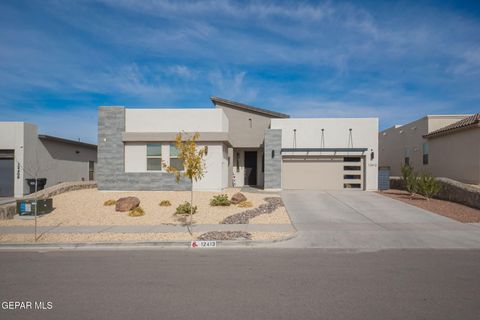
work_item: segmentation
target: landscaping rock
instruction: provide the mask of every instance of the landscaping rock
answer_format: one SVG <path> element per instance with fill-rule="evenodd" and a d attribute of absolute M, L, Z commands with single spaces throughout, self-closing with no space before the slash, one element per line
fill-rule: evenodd
<path fill-rule="evenodd" d="M 237 204 L 243 201 L 245 201 L 248 199 L 241 193 L 237 193 L 233 195 L 231 199 L 231 203 L 233 204 Z"/>
<path fill-rule="evenodd" d="M 117 200 L 115 207 L 116 212 L 117 211 L 124 212 L 129 211 L 139 206 L 140 202 L 140 200 L 136 197 L 125 197 Z"/>
<path fill-rule="evenodd" d="M 217 231 L 211 231 L 213 232 L 208 232 L 201 235 L 196 239 L 201 240 L 234 240 L 241 239 L 250 240 L 253 238 L 252 237 L 251 233 L 246 232 L 242 231 L 225 231 L 221 232 Z"/>
<path fill-rule="evenodd" d="M 250 209 L 244 211 L 227 217 L 220 223 L 225 224 L 248 224 L 250 219 L 263 214 L 270 214 L 278 208 L 284 205 L 282 199 L 279 197 L 268 197 L 264 200 L 268 202 L 259 206 L 258 208 Z"/>

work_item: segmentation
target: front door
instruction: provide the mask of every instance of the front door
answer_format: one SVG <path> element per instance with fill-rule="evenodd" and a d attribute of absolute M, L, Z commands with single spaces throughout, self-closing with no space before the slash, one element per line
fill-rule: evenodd
<path fill-rule="evenodd" d="M 257 185 L 257 152 L 255 151 L 245 151 L 244 155 L 245 159 L 245 180 L 244 184 L 246 185 L 250 185 L 254 186 Z"/>

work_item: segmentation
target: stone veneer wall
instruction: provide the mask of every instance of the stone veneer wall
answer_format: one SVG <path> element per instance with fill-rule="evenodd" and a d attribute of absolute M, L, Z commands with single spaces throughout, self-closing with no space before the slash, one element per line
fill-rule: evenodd
<path fill-rule="evenodd" d="M 84 189 L 97 188 L 97 185 L 95 181 L 80 181 L 76 182 L 66 182 L 58 184 L 32 194 L 26 196 L 20 199 L 44 199 L 52 197 L 56 195 L 71 191 Z M 16 200 L 15 202 L 6 204 L 0 206 L 0 220 L 8 219 L 12 219 L 16 212 Z"/>
<path fill-rule="evenodd" d="M 264 183 L 264 189 L 281 189 L 281 155 L 282 133 L 282 129 L 265 129 L 265 140 L 264 144 L 265 160 Z M 272 159 L 272 151 L 274 151 L 274 156 Z"/>
<path fill-rule="evenodd" d="M 440 199 L 455 202 L 469 206 L 475 208 L 480 209 L 480 189 L 448 178 L 436 178 L 440 183 L 442 187 L 439 193 L 434 197 Z M 393 189 L 404 189 L 403 180 L 399 177 L 390 177 L 390 187 Z"/>
<path fill-rule="evenodd" d="M 169 174 L 165 172 L 125 172 L 124 165 L 124 143 L 122 140 L 122 134 L 125 130 L 125 107 L 99 107 L 98 130 L 98 158 L 96 178 L 99 190 L 120 190 L 128 191 L 139 190 L 154 191 L 177 190 L 191 190 L 191 183 L 187 180 L 183 179 L 177 184 L 174 174 Z"/>

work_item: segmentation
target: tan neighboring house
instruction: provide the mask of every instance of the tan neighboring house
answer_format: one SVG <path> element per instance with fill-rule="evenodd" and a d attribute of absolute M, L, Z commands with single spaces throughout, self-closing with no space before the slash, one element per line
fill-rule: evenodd
<path fill-rule="evenodd" d="M 410 165 L 418 172 L 428 172 L 437 177 L 445 177 L 470 184 L 480 184 L 480 128 L 479 124 L 480 114 L 473 115 L 430 115 L 404 125 L 396 125 L 379 133 L 379 163 L 380 167 L 389 166 L 391 176 L 401 176 L 401 166 L 406 163 Z"/>

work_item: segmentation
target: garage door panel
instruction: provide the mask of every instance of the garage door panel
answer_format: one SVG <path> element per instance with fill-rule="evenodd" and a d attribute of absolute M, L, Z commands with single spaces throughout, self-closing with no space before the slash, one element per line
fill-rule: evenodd
<path fill-rule="evenodd" d="M 10 197 L 14 195 L 14 159 L 10 159 L 0 158 L 0 197 Z"/>
<path fill-rule="evenodd" d="M 292 158 L 284 157 L 282 164 L 282 188 L 287 190 L 292 189 L 330 190 L 340 190 L 349 188 L 361 189 L 363 186 L 363 161 L 352 162 L 352 158 L 336 157 L 327 157 L 323 158 L 315 157 L 302 157 Z"/>

